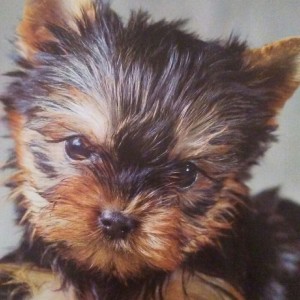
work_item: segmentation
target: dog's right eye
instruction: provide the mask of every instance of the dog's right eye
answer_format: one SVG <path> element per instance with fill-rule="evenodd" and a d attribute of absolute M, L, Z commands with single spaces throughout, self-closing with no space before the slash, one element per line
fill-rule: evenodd
<path fill-rule="evenodd" d="M 71 137 L 65 141 L 65 149 L 66 153 L 71 159 L 76 160 L 83 160 L 87 159 L 91 156 L 92 152 L 90 146 L 83 137 L 79 136 L 75 136 Z"/>

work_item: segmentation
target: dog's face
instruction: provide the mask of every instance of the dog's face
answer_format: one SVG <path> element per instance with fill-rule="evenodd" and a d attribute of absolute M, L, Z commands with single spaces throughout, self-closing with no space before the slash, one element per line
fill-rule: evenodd
<path fill-rule="evenodd" d="M 237 41 L 205 43 L 181 31 L 180 24 L 152 23 L 142 14 L 134 15 L 126 25 L 108 8 L 95 1 L 32 1 L 28 1 L 24 18 L 18 29 L 20 56 L 18 63 L 21 68 L 3 100 L 6 106 L 13 136 L 16 142 L 16 152 L 19 170 L 12 180 L 16 183 L 14 194 L 23 196 L 20 205 L 26 210 L 21 221 L 29 225 L 33 239 L 40 237 L 56 249 L 63 258 L 74 260 L 78 266 L 85 269 L 94 268 L 123 278 L 135 275 L 147 268 L 170 271 L 176 269 L 187 255 L 196 252 L 204 245 L 217 243 L 218 236 L 231 228 L 235 212 L 248 192 L 239 179 L 247 174 L 249 168 L 264 151 L 271 138 L 271 131 L 277 126 L 274 118 L 278 110 L 299 84 L 299 39 L 290 39 L 261 49 L 251 50 Z"/>

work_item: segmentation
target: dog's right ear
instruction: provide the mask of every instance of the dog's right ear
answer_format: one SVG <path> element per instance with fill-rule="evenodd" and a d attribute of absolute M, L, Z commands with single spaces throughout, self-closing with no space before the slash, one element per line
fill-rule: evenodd
<path fill-rule="evenodd" d="M 49 43 L 60 43 L 54 36 L 49 29 L 49 26 L 53 26 L 53 25 L 72 30 L 78 31 L 76 20 L 81 19 L 83 10 L 87 15 L 92 17 L 94 10 L 94 4 L 100 0 L 26 0 L 25 3 L 23 18 L 17 29 L 18 39 L 18 45 L 20 53 L 24 58 L 33 62 L 35 59 L 35 54 Z"/>

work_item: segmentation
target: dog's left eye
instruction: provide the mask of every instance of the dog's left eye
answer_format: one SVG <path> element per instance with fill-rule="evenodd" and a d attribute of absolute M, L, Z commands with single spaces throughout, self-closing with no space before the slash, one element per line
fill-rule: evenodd
<path fill-rule="evenodd" d="M 87 159 L 91 156 L 92 152 L 90 147 L 89 145 L 83 137 L 79 136 L 74 136 L 72 137 L 71 137 L 65 141 L 65 149 L 66 153 L 71 159 L 76 160 L 82 160 Z"/>
<path fill-rule="evenodd" d="M 194 163 L 190 162 L 184 162 L 186 163 L 182 163 L 179 167 L 179 184 L 181 188 L 187 188 L 193 185 L 197 179 L 198 175 L 198 168 Z"/>

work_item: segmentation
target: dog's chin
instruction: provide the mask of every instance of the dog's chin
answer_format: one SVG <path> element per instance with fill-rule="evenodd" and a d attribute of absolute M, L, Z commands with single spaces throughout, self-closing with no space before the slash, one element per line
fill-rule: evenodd
<path fill-rule="evenodd" d="M 128 280 L 143 276 L 152 272 L 171 272 L 177 269 L 182 260 L 182 255 L 179 253 L 174 257 L 174 250 L 167 248 L 155 254 L 155 250 L 151 250 L 150 248 L 148 254 L 146 249 L 141 248 L 134 239 L 112 240 L 108 239 L 89 247 L 77 246 L 62 250 L 61 254 L 66 260 L 72 259 L 80 269 L 87 271 L 93 270 L 102 274 L 116 277 L 122 280 Z"/>

